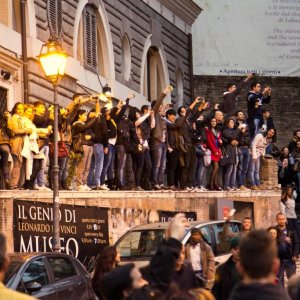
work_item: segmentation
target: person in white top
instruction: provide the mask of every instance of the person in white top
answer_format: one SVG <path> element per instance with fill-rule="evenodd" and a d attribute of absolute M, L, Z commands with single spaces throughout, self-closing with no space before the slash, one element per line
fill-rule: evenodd
<path fill-rule="evenodd" d="M 282 194 L 280 206 L 280 210 L 286 217 L 288 224 L 289 228 L 296 232 L 297 232 L 298 237 L 300 240 L 300 233 L 297 220 L 297 215 L 295 210 L 296 204 L 293 194 L 294 191 L 292 185 L 286 185 L 282 191 Z"/>
<path fill-rule="evenodd" d="M 266 132 L 268 133 L 257 134 L 252 142 L 251 155 L 249 166 L 249 170 L 248 172 L 252 190 L 261 190 L 259 173 L 260 167 L 260 160 L 265 154 L 266 148 L 271 142 L 275 134 L 275 129 L 271 129 Z"/>

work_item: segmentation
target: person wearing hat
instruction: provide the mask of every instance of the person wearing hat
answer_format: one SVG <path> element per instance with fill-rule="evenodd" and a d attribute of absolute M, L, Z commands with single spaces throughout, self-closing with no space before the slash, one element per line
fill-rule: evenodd
<path fill-rule="evenodd" d="M 217 268 L 215 278 L 214 284 L 212 290 L 213 295 L 215 296 L 216 300 L 227 300 L 229 297 L 233 289 L 240 281 L 240 276 L 238 272 L 236 267 L 236 263 L 240 260 L 239 253 L 239 246 L 240 238 L 236 236 L 230 240 L 230 250 L 232 255 L 229 258 L 224 264 L 222 264 Z"/>
<path fill-rule="evenodd" d="M 201 232 L 200 228 L 193 228 L 191 231 L 191 239 L 190 243 L 186 245 L 186 256 L 190 261 L 192 265 L 195 274 L 199 281 L 199 285 L 210 289 L 214 280 L 215 270 L 215 266 L 214 255 L 212 250 L 210 246 L 204 241 L 202 232 Z"/>

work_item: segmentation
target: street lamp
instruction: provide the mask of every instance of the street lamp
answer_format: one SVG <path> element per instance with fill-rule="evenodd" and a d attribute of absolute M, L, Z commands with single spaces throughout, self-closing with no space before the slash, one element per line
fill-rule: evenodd
<path fill-rule="evenodd" d="M 59 216 L 59 176 L 58 153 L 58 114 L 57 91 L 57 86 L 59 81 L 64 75 L 66 64 L 67 56 L 59 42 L 56 40 L 49 40 L 48 43 L 44 44 L 41 49 L 40 53 L 38 57 L 43 69 L 47 79 L 52 82 L 53 86 L 54 94 L 54 139 L 53 143 L 54 147 L 53 184 L 53 238 L 52 243 L 53 247 L 53 251 L 57 252 L 60 251 L 60 239 Z"/>

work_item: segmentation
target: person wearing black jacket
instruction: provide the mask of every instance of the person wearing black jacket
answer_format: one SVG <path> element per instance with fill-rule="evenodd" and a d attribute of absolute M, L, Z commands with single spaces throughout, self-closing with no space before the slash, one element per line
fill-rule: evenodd
<path fill-rule="evenodd" d="M 238 153 L 237 149 L 238 143 L 238 135 L 240 130 L 234 128 L 235 122 L 234 124 L 234 119 L 230 118 L 226 120 L 225 124 L 226 128 L 223 130 L 222 135 L 223 146 L 226 151 L 227 154 L 230 159 L 230 164 L 226 165 L 224 169 L 225 169 L 223 181 L 224 185 L 224 190 L 231 190 L 236 189 L 236 174 L 238 159 Z"/>
<path fill-rule="evenodd" d="M 270 87 L 266 87 L 263 92 L 262 94 L 261 91 L 261 84 L 257 82 L 253 82 L 251 85 L 251 91 L 248 93 L 247 98 L 248 121 L 248 122 L 250 133 L 250 135 L 252 139 L 259 133 L 260 127 L 262 120 L 262 110 L 263 112 L 262 105 L 265 104 L 269 104 L 271 100 L 271 89 Z"/>
<path fill-rule="evenodd" d="M 101 174 L 103 169 L 104 155 L 108 153 L 108 144 L 107 125 L 105 116 L 101 115 L 93 125 L 92 129 L 93 135 L 93 155 L 88 176 L 88 182 L 90 186 L 94 189 L 99 190 L 106 190 L 107 188 L 101 185 Z"/>
<path fill-rule="evenodd" d="M 73 142 L 80 138 L 83 150 L 83 153 L 78 162 L 76 173 L 76 182 L 78 191 L 88 191 L 91 189 L 87 185 L 87 178 L 89 173 L 91 161 L 93 153 L 93 145 L 92 140 L 93 136 L 93 132 L 88 132 L 88 130 L 92 128 L 98 122 L 99 118 L 99 113 L 94 113 L 92 118 L 86 123 L 88 115 L 85 110 L 78 110 L 78 116 L 77 121 L 73 124 L 72 128 L 72 132 Z"/>
<path fill-rule="evenodd" d="M 175 183 L 175 176 L 179 161 L 180 151 L 180 143 L 179 141 L 180 135 L 179 131 L 180 129 L 186 121 L 186 116 L 181 116 L 176 119 L 176 111 L 171 108 L 166 111 L 166 119 L 168 138 L 167 164 L 167 179 L 168 187 L 172 190 L 177 191 L 177 183 Z"/>
<path fill-rule="evenodd" d="M 233 237 L 230 241 L 230 250 L 232 254 L 227 261 L 219 266 L 216 271 L 215 279 L 214 284 L 212 290 L 213 295 L 215 296 L 216 300 L 228 300 L 229 296 L 236 285 L 240 282 L 241 278 L 236 266 L 240 259 L 239 250 L 239 245 L 240 237 Z"/>
<path fill-rule="evenodd" d="M 240 130 L 237 137 L 238 145 L 238 155 L 239 159 L 238 159 L 237 180 L 237 184 L 239 189 L 244 190 L 248 190 L 245 186 L 245 181 L 248 170 L 249 163 L 250 159 L 250 154 L 249 150 L 251 143 L 251 141 L 248 129 L 246 124 L 242 124 L 238 126 Z"/>
<path fill-rule="evenodd" d="M 193 135 L 193 131 L 192 124 L 196 122 L 196 121 L 208 104 L 203 101 L 199 96 L 194 101 L 189 108 L 182 106 L 178 108 L 178 115 L 186 117 L 186 122 L 183 123 L 179 130 L 183 138 L 183 145 L 180 144 L 180 148 L 183 159 L 180 165 L 181 169 L 180 184 L 181 189 L 191 190 L 192 188 L 195 171 L 196 151 L 192 141 Z"/>
<path fill-rule="evenodd" d="M 242 282 L 235 287 L 228 300 L 252 300 L 256 299 L 263 300 L 290 300 L 284 288 L 275 284 L 276 275 L 279 268 L 279 261 L 277 257 L 277 246 L 275 241 L 267 231 L 263 230 L 254 230 L 240 240 L 240 262 L 237 266 L 239 272 L 243 278 Z"/>
<path fill-rule="evenodd" d="M 223 102 L 220 106 L 221 111 L 224 113 L 226 118 L 232 117 L 235 115 L 237 103 L 237 97 L 245 86 L 246 84 L 253 76 L 252 74 L 249 74 L 246 79 L 245 79 L 237 85 L 237 86 L 232 83 L 227 84 L 227 89 L 225 93 L 224 91 L 223 98 Z"/>
<path fill-rule="evenodd" d="M 296 272 L 296 261 L 298 260 L 299 252 L 299 239 L 297 233 L 288 226 L 285 215 L 282 213 L 278 213 L 276 216 L 277 225 L 276 227 L 278 230 L 278 237 L 279 247 L 281 248 L 280 255 L 280 263 L 281 261 L 279 273 L 278 275 L 280 284 L 284 287 L 284 273 L 285 271 L 288 279 L 293 276 Z"/>

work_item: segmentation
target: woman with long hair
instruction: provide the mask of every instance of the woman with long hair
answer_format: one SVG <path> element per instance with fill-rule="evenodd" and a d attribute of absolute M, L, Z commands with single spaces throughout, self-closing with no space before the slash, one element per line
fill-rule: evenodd
<path fill-rule="evenodd" d="M 100 300 L 104 300 L 101 287 L 102 280 L 105 274 L 109 272 L 115 268 L 120 261 L 120 254 L 115 246 L 107 246 L 109 247 L 105 247 L 103 251 L 98 258 L 96 264 L 93 277 L 92 280 L 92 285 L 95 293 Z"/>
<path fill-rule="evenodd" d="M 13 168 L 11 174 L 10 181 L 10 185 L 11 189 L 18 189 L 20 183 L 21 171 L 23 162 L 23 158 L 21 154 L 23 148 L 24 142 L 24 137 L 32 133 L 32 128 L 25 128 L 24 120 L 23 116 L 24 112 L 24 105 L 18 101 L 13 108 L 11 112 L 11 116 L 8 120 L 7 126 L 11 131 L 13 136 L 10 140 L 11 152 L 13 160 Z"/>
<path fill-rule="evenodd" d="M 261 190 L 259 173 L 260 169 L 260 159 L 265 155 L 266 151 L 266 147 L 272 142 L 273 138 L 275 135 L 275 129 L 271 128 L 265 133 L 260 133 L 256 135 L 252 143 L 251 160 L 250 158 L 249 169 L 249 179 L 251 183 L 251 189 L 254 190 Z"/>
<path fill-rule="evenodd" d="M 288 224 L 289 228 L 294 231 L 297 232 L 298 238 L 300 238 L 300 232 L 298 227 L 297 216 L 295 209 L 296 205 L 296 204 L 293 193 L 294 193 L 294 189 L 293 189 L 292 185 L 288 184 L 282 190 L 282 194 L 281 198 L 280 209 L 283 214 L 285 214 Z"/>
<path fill-rule="evenodd" d="M 208 128 L 205 129 L 207 140 L 207 145 L 208 147 L 211 151 L 211 155 L 212 165 L 213 169 L 211 173 L 209 187 L 210 190 L 216 190 L 218 191 L 222 189 L 219 186 L 219 175 L 218 177 L 219 169 L 219 162 L 222 155 L 221 150 L 222 142 L 221 137 L 221 133 L 218 128 L 217 126 L 217 122 L 215 118 L 213 118 L 208 125 Z"/>
<path fill-rule="evenodd" d="M 240 129 L 235 129 L 234 126 L 235 126 L 234 119 L 230 118 L 225 121 L 225 126 L 227 127 L 223 130 L 222 135 L 223 144 L 230 159 L 230 164 L 225 167 L 224 170 L 224 176 L 223 189 L 226 190 L 236 190 L 236 175 L 238 159 L 238 148 L 237 150 L 238 142 L 238 137 Z"/>

